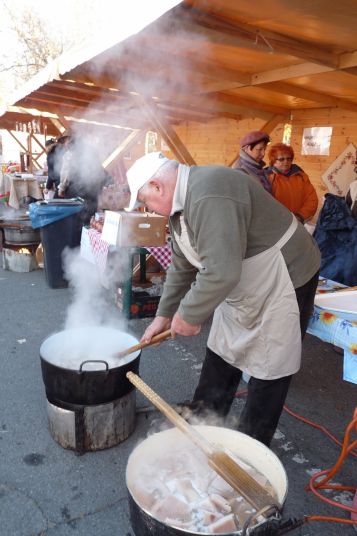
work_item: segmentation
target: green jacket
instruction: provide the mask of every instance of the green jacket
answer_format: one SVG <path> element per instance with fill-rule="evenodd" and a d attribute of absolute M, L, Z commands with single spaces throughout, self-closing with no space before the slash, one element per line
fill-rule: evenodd
<path fill-rule="evenodd" d="M 221 166 L 192 166 L 190 171 L 183 213 L 191 245 L 198 255 L 203 268 L 199 271 L 187 261 L 174 238 L 174 230 L 180 235 L 179 212 L 170 217 L 173 253 L 172 263 L 168 271 L 157 314 L 166 317 L 172 317 L 177 310 L 186 322 L 193 324 L 199 324 L 206 320 L 239 282 L 243 260 L 272 247 L 287 230 L 292 220 L 292 213 L 278 202 L 255 181 L 242 172 Z M 282 253 L 295 289 L 302 286 L 318 271 L 320 264 L 320 252 L 314 240 L 300 223 L 295 233 L 283 248 Z"/>

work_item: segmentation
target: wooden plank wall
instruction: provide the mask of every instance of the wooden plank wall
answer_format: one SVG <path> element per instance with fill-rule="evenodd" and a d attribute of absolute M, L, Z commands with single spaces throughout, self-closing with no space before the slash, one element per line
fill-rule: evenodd
<path fill-rule="evenodd" d="M 182 124 L 175 129 L 181 139 L 188 149 L 198 165 L 215 164 L 219 164 L 228 165 L 236 155 L 239 149 L 239 140 L 249 131 L 261 129 L 265 122 L 260 119 L 243 119 L 238 121 L 233 119 L 222 118 L 218 118 L 206 123 L 186 123 Z M 283 126 L 281 125 L 272 132 L 272 140 L 274 143 L 282 140 L 283 132 Z"/>
<path fill-rule="evenodd" d="M 324 195 L 328 190 L 325 184 L 321 179 L 321 175 L 326 171 L 331 164 L 352 141 L 357 147 L 357 113 L 350 111 L 333 108 L 322 108 L 324 109 L 306 110 L 302 110 L 294 112 L 292 120 L 292 131 L 291 144 L 295 152 L 295 162 L 302 167 L 309 176 L 317 191 L 319 199 L 319 208 L 323 205 Z M 303 128 L 320 127 L 332 125 L 333 129 L 329 156 L 301 155 L 301 148 L 303 132 Z"/>
<path fill-rule="evenodd" d="M 319 207 L 323 205 L 324 195 L 328 190 L 326 186 L 321 179 L 322 174 L 340 154 L 351 141 L 357 146 L 357 113 L 350 111 L 333 108 L 322 108 L 311 110 L 302 110 L 294 112 L 291 122 L 292 126 L 291 144 L 295 153 L 295 161 L 309 176 L 317 191 L 319 199 Z M 239 121 L 225 118 L 218 118 L 205 124 L 195 123 L 186 123 L 176 127 L 176 131 L 198 164 L 203 165 L 211 163 L 217 163 L 226 165 L 232 161 L 239 148 L 239 140 L 248 131 L 261 129 L 265 123 L 260 119 L 243 119 Z M 333 130 L 329 156 L 313 156 L 301 155 L 303 128 L 332 126 Z M 283 137 L 283 125 L 278 125 L 271 134 L 272 143 L 282 142 Z M 318 210 L 312 222 L 317 221 Z"/>

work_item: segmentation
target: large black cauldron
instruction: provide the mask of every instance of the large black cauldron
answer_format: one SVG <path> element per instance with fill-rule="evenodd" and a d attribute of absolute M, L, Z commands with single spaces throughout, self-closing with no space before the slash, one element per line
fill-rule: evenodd
<path fill-rule="evenodd" d="M 42 374 L 48 400 L 53 404 L 64 407 L 71 405 L 96 405 L 114 401 L 122 397 L 135 388 L 126 378 L 126 372 L 131 371 L 138 373 L 140 356 L 142 352 L 138 351 L 124 358 L 116 358 L 115 354 L 138 343 L 134 337 L 116 329 L 103 327 L 89 327 L 61 331 L 48 337 L 41 345 L 40 352 Z"/>

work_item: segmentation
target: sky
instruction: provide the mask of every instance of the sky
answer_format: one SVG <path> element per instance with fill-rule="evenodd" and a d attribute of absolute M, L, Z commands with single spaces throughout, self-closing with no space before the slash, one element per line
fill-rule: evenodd
<path fill-rule="evenodd" d="M 7 11 L 10 10 L 18 15 L 29 9 L 38 14 L 44 26 L 50 35 L 62 35 L 62 42 L 67 40 L 79 46 L 87 45 L 97 47 L 111 45 L 139 31 L 148 24 L 179 3 L 179 0 L 128 0 L 84 0 L 0 0 L 0 65 L 11 65 L 19 53 L 19 45 L 16 34 L 11 29 L 11 19 Z M 14 102 L 14 97 L 18 91 L 15 87 L 15 82 L 10 72 L 0 72 L 0 105 Z M 2 147 L 0 146 L 0 161 L 18 160 L 18 146 L 6 131 L 0 131 L 0 140 L 2 136 Z"/>
<path fill-rule="evenodd" d="M 19 48 L 16 35 L 11 29 L 11 21 L 8 10 L 18 15 L 29 9 L 38 14 L 49 34 L 62 36 L 64 41 L 68 40 L 78 45 L 82 45 L 84 41 L 90 44 L 112 44 L 138 31 L 165 12 L 180 2 L 175 0 L 115 0 L 0 0 L 0 64 L 11 64 L 12 59 L 16 58 Z M 11 93 L 11 76 L 7 73 L 0 73 L 0 79 L 3 83 L 0 87 L 0 98 L 2 90 Z"/>

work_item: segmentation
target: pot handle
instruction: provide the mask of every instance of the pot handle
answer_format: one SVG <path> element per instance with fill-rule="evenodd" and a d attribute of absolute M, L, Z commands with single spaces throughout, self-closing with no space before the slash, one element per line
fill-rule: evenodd
<path fill-rule="evenodd" d="M 109 370 L 109 366 L 107 362 L 103 360 L 86 360 L 81 363 L 79 368 L 79 372 L 83 372 L 82 368 L 84 364 L 89 363 L 101 363 L 105 364 L 106 368 L 106 372 L 107 371 Z"/>

